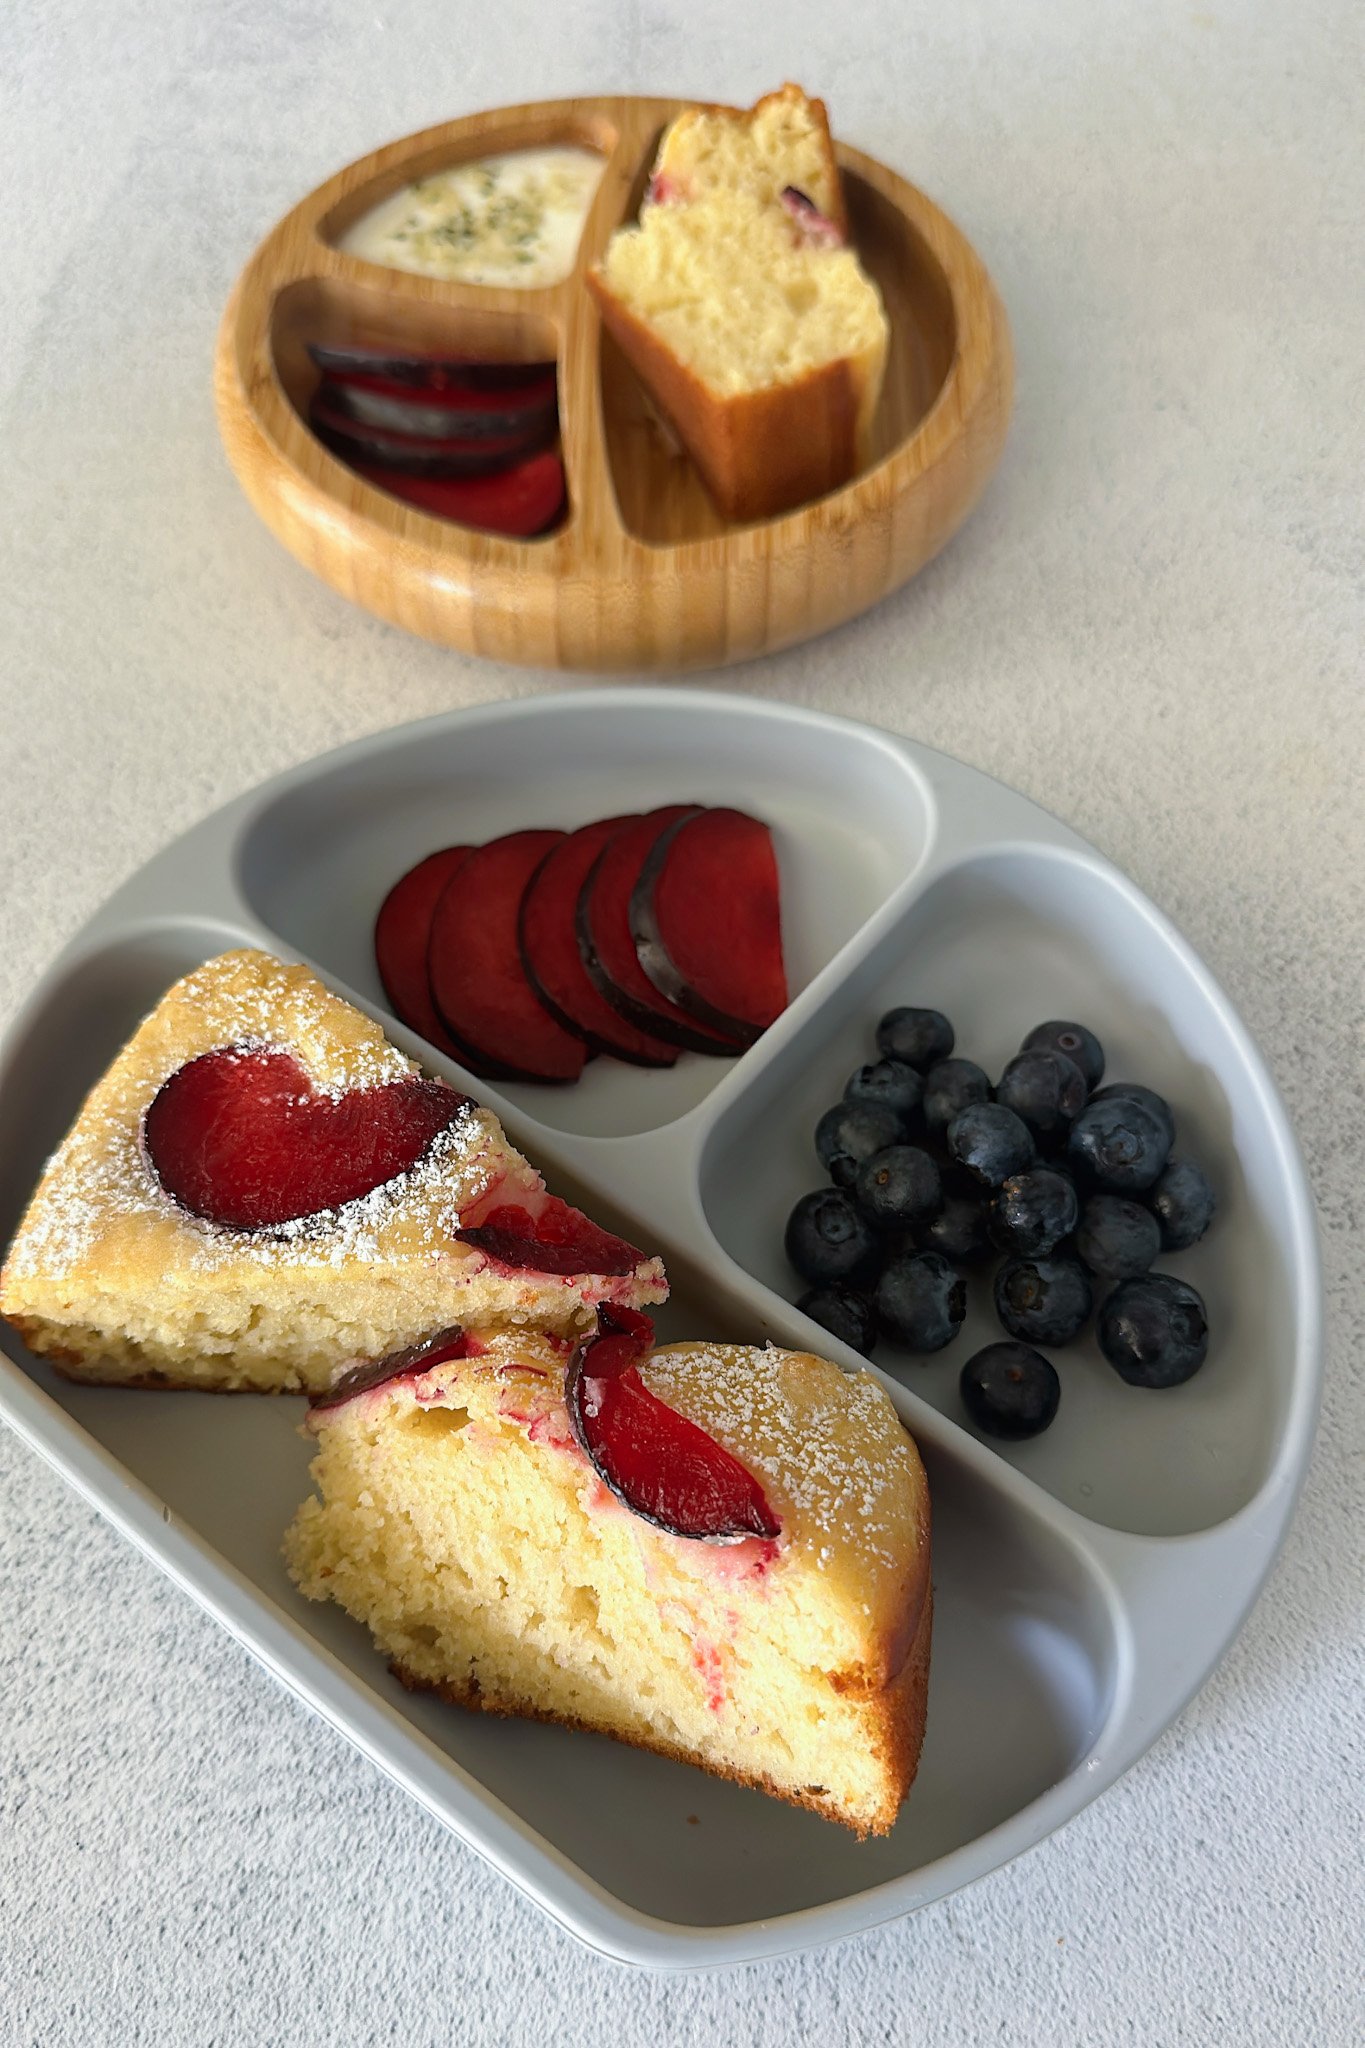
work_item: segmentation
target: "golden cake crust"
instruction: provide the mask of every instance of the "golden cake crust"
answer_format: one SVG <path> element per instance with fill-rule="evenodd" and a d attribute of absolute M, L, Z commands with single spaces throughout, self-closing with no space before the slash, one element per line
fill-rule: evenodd
<path fill-rule="evenodd" d="M 880 1810 L 865 1819 L 853 1819 L 821 1788 L 814 1786 L 799 1791 L 783 1785 L 769 1774 L 750 1772 L 711 1760 L 675 1743 L 622 1730 L 608 1722 L 558 1714 L 525 1699 L 499 1698 L 484 1691 L 476 1680 L 463 1687 L 422 1678 L 395 1661 L 388 1667 L 408 1691 L 432 1693 L 449 1704 L 505 1718 L 528 1719 L 581 1732 L 607 1735 L 638 1749 L 705 1770 L 707 1774 L 758 1791 L 848 1827 L 861 1839 L 890 1832 L 917 1771 L 926 1720 L 932 1632 L 932 1594 L 929 1590 L 919 1614 L 907 1661 L 898 1679 L 879 1697 L 869 1702 L 866 1730 L 869 1748 L 880 1758 L 888 1790 Z"/>
<path fill-rule="evenodd" d="M 593 270 L 586 279 L 605 325 L 695 464 L 723 518 L 739 524 L 771 517 L 842 487 L 856 472 L 880 385 L 883 350 L 829 362 L 789 382 L 750 392 L 718 395 Z"/>

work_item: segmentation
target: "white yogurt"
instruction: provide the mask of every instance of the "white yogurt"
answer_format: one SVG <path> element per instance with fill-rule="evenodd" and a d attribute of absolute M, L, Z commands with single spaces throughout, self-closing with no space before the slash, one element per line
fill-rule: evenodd
<path fill-rule="evenodd" d="M 588 208 L 604 170 L 604 159 L 590 149 L 557 147 L 490 156 L 437 173 L 400 190 L 354 223 L 339 243 L 342 250 L 377 264 L 433 277 L 494 286 L 529 288 L 561 282 L 572 269 Z"/>

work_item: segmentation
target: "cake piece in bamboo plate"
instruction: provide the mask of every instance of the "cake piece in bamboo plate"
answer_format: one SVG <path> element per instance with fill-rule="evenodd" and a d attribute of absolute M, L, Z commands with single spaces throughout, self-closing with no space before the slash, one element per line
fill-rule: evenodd
<path fill-rule="evenodd" d="M 886 362 L 889 326 L 881 295 L 848 241 L 847 214 L 824 106 L 790 84 L 747 111 L 703 107 L 683 112 L 664 133 L 638 222 L 618 229 L 588 281 L 606 326 L 697 467 L 719 511 L 732 522 L 772 517 L 840 487 L 866 462 Z"/>

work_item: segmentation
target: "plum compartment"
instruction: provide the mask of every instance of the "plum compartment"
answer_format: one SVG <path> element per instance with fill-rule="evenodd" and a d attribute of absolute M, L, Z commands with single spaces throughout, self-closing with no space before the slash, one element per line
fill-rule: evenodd
<path fill-rule="evenodd" d="M 375 915 L 389 887 L 420 859 L 451 843 L 477 845 L 508 832 L 537 827 L 573 828 L 600 818 L 677 803 L 734 804 L 773 829 L 780 874 L 787 979 L 795 1003 L 918 866 L 932 830 L 932 798 L 903 755 L 869 730 L 784 724 L 780 758 L 774 752 L 775 719 L 759 705 L 727 718 L 723 741 L 694 713 L 623 691 L 612 699 L 613 740 L 606 759 L 593 715 L 553 700 L 538 707 L 538 721 L 548 743 L 532 765 L 510 750 L 507 713 L 441 733 L 408 732 L 320 770 L 263 806 L 245 827 L 237 853 L 237 875 L 245 901 L 264 926 L 348 989 L 384 1009 L 372 944 Z M 505 1081 L 497 1093 L 537 1125 L 605 1140 L 657 1128 L 693 1110 L 729 1071 L 734 1060 L 685 1052 L 671 1070 L 644 1070 L 604 1056 L 591 1062 L 571 1089 Z M 837 795 L 843 777 L 856 779 L 862 799 L 852 810 Z"/>

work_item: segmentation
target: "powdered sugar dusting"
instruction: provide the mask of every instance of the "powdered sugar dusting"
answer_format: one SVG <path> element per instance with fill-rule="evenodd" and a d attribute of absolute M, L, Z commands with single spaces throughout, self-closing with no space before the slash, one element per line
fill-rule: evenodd
<path fill-rule="evenodd" d="M 774 1348 L 758 1349 L 690 1343 L 653 1354 L 640 1369 L 652 1392 L 707 1429 L 772 1488 L 775 1505 L 792 1507 L 812 1562 L 823 1571 L 847 1547 L 892 1571 L 903 1564 L 914 1499 L 912 1448 L 889 1399 L 870 1374 L 843 1375 L 837 1368 Z"/>
<path fill-rule="evenodd" d="M 711 1577 L 761 1578 L 777 1559 L 799 1555 L 805 1564 L 824 1574 L 852 1561 L 861 1578 L 870 1570 L 896 1587 L 920 1541 L 920 1484 L 915 1450 L 885 1392 L 868 1373 L 845 1375 L 830 1363 L 783 1351 L 692 1342 L 653 1353 L 639 1368 L 652 1392 L 712 1434 L 768 1487 L 784 1521 L 780 1539 L 736 1546 L 733 1550 L 665 1536 L 637 1521 L 651 1550 L 661 1540 Z M 569 1427 L 562 1375 L 527 1377 L 524 1366 L 501 1406 L 501 1419 L 525 1428 L 531 1441 L 551 1445 L 582 1461 Z M 457 1405 L 464 1401 L 473 1368 L 457 1362 L 433 1367 L 427 1383 Z M 630 1514 L 607 1488 L 584 1494 L 587 1511 Z M 413 1399 L 401 1382 L 378 1388 L 376 1398 Z"/>
<path fill-rule="evenodd" d="M 146 1110 L 164 1082 L 188 1061 L 224 1045 L 285 1050 L 300 1063 L 315 1090 L 334 1096 L 391 1084 L 419 1071 L 370 1020 L 329 992 L 311 972 L 254 950 L 223 955 L 184 977 L 152 1012 L 88 1098 L 72 1131 L 53 1155 L 8 1259 L 6 1283 L 96 1274 L 111 1263 L 135 1261 L 158 1273 L 212 1274 L 255 1266 L 341 1269 L 353 1263 L 449 1261 L 453 1273 L 485 1273 L 488 1261 L 453 1238 L 463 1214 L 495 1191 L 534 1210 L 545 1199 L 542 1178 L 508 1144 L 493 1113 L 465 1101 L 415 1166 L 346 1205 L 253 1233 L 224 1228 L 187 1214 L 166 1194 L 146 1157 L 141 1135 Z M 657 1261 L 642 1262 L 638 1274 L 589 1291 L 595 1300 L 645 1284 L 657 1295 L 665 1291 Z M 537 1292 L 557 1283 L 535 1274 Z"/>

